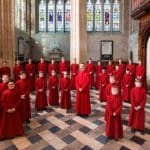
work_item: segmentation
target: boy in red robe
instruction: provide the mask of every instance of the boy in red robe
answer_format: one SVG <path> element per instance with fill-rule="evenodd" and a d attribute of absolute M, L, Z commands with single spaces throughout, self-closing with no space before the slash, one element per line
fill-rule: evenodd
<path fill-rule="evenodd" d="M 61 86 L 60 84 L 61 90 L 61 94 L 60 103 L 60 107 L 66 109 L 70 109 L 72 106 L 71 100 L 70 87 L 70 80 L 66 71 L 64 71 L 64 75 L 62 76 L 64 76 L 61 80 L 61 84 L 60 82 Z"/>
<path fill-rule="evenodd" d="M 31 59 L 28 59 L 28 64 L 25 65 L 25 69 L 27 76 L 27 78 L 31 81 L 29 82 L 33 84 L 31 84 L 31 89 L 34 90 L 35 88 L 35 65 L 33 64 Z"/>
<path fill-rule="evenodd" d="M 127 124 L 132 127 L 131 131 L 134 132 L 137 130 L 141 132 L 143 134 L 144 134 L 145 116 L 145 109 L 144 111 L 146 100 L 146 92 L 145 88 L 142 87 L 142 82 L 138 79 L 137 78 L 135 82 L 135 86 L 136 87 L 132 88 L 131 93 L 131 107 L 129 119 L 129 123 Z"/>
<path fill-rule="evenodd" d="M 102 73 L 99 74 L 99 98 L 101 102 L 106 101 L 106 86 L 108 83 L 108 73 L 107 75 L 106 70 L 104 67 L 102 70 Z"/>
<path fill-rule="evenodd" d="M 111 61 L 109 59 L 108 65 L 106 67 L 107 73 L 108 75 L 112 75 L 114 70 L 115 70 L 115 68 Z"/>
<path fill-rule="evenodd" d="M 64 56 L 63 58 L 62 56 L 61 61 L 59 64 L 59 68 L 60 80 L 63 76 L 63 72 L 68 70 L 68 66 L 67 61 L 66 63 Z"/>
<path fill-rule="evenodd" d="M 106 136 L 110 138 L 114 138 L 117 142 L 118 139 L 123 137 L 123 129 L 121 117 L 122 103 L 121 95 L 120 97 L 118 94 L 118 88 L 117 86 L 113 86 L 111 90 L 112 95 L 108 97 L 107 103 L 107 107 L 108 111 L 106 123 Z"/>
<path fill-rule="evenodd" d="M 20 93 L 20 102 L 21 100 L 20 105 L 21 117 L 23 122 L 26 121 L 26 123 L 30 123 L 31 113 L 30 99 L 29 95 L 31 88 L 30 84 L 31 86 L 31 84 L 29 80 L 27 79 L 26 74 L 25 72 L 21 72 L 20 75 L 20 81 L 19 79 L 16 83 L 16 87 L 17 89 Z"/>
<path fill-rule="evenodd" d="M 47 83 L 46 85 L 46 80 L 44 76 L 44 72 L 43 71 L 39 71 L 39 76 L 36 80 L 35 84 L 36 92 L 36 96 L 35 107 L 37 110 L 37 111 L 41 110 L 45 110 L 47 105 L 48 105 L 47 102 L 46 88 L 47 86 L 46 87 Z"/>
<path fill-rule="evenodd" d="M 79 67 L 79 66 L 76 62 L 76 58 L 74 58 L 74 62 L 71 64 L 70 69 L 71 77 L 70 84 L 70 88 L 71 90 L 75 90 L 76 89 L 75 84 L 75 79 L 77 75 Z"/>
<path fill-rule="evenodd" d="M 17 92 L 15 88 L 15 84 L 14 81 L 10 80 L 8 84 L 8 89 L 3 93 L 2 98 L 3 111 L 1 123 L 0 128 L 0 139 L 6 139 L 13 138 L 17 136 L 22 136 L 24 134 L 23 125 L 20 116 L 20 97 L 19 92 Z"/>
<path fill-rule="evenodd" d="M 46 76 L 47 69 L 47 65 L 44 61 L 44 58 L 40 58 L 40 62 L 38 64 L 38 72 L 41 71 L 45 74 L 43 75 Z"/>
<path fill-rule="evenodd" d="M 89 85 L 90 79 L 89 75 L 85 70 L 85 66 L 84 64 L 80 64 L 80 70 L 77 76 L 76 77 L 76 88 L 77 90 L 76 97 L 75 110 L 77 114 L 81 116 L 88 117 L 88 116 L 91 112 L 90 96 L 89 89 L 90 91 L 90 87 Z"/>
<path fill-rule="evenodd" d="M 48 84 L 49 90 L 49 105 L 56 106 L 54 105 L 59 105 L 59 96 L 58 87 L 59 81 L 57 76 L 55 70 L 52 70 L 51 73 L 51 77 L 50 75 Z"/>
<path fill-rule="evenodd" d="M 10 78 L 11 72 L 11 71 L 10 67 L 7 66 L 7 62 L 5 61 L 4 60 L 3 65 L 1 68 L 1 76 L 4 75 L 8 75 Z"/>
<path fill-rule="evenodd" d="M 136 66 L 133 64 L 131 59 L 129 59 L 128 63 L 126 68 L 130 71 L 130 73 L 133 77 L 134 80 L 135 76 Z"/>
<path fill-rule="evenodd" d="M 20 79 L 20 72 L 24 71 L 23 70 L 22 66 L 21 65 L 19 60 L 17 60 L 16 63 L 15 67 L 13 68 L 14 80 L 16 81 Z"/>
<path fill-rule="evenodd" d="M 52 59 L 51 62 L 48 67 L 48 71 L 50 76 L 51 76 L 51 72 L 54 70 L 57 74 L 58 71 L 57 64 L 56 64 L 54 59 Z"/>
<path fill-rule="evenodd" d="M 86 69 L 85 69 L 88 74 L 89 74 L 90 80 L 89 84 L 90 88 L 93 88 L 94 86 L 94 75 L 95 67 L 93 63 L 91 57 L 88 61 L 88 63 L 86 65 Z"/>
<path fill-rule="evenodd" d="M 121 82 L 122 97 L 123 100 L 126 101 L 130 101 L 130 94 L 132 87 L 132 79 L 133 81 L 132 75 L 131 75 L 129 70 L 127 69 L 126 68 L 126 73 L 125 73 Z"/>
<path fill-rule="evenodd" d="M 124 63 L 123 64 L 121 59 L 119 59 L 118 63 L 119 61 L 119 69 L 122 75 L 122 77 L 125 72 L 126 67 Z"/>
<path fill-rule="evenodd" d="M 102 67 L 100 59 L 97 63 L 96 70 L 96 75 L 95 86 L 98 90 L 99 86 L 99 75 L 102 71 Z"/>
<path fill-rule="evenodd" d="M 120 71 L 118 64 L 117 66 L 116 64 L 115 69 L 113 72 L 113 74 L 115 77 L 116 82 L 118 85 L 119 87 L 121 85 L 122 75 L 121 69 Z"/>

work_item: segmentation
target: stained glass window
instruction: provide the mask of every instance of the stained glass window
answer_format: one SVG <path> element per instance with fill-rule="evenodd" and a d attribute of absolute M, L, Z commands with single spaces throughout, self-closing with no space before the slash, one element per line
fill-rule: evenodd
<path fill-rule="evenodd" d="M 87 3 L 87 31 L 93 31 L 93 4 L 92 0 L 88 0 Z"/>
<path fill-rule="evenodd" d="M 110 0 L 105 0 L 104 5 L 104 31 L 110 31 L 111 29 L 111 5 Z"/>
<path fill-rule="evenodd" d="M 39 30 L 40 32 L 45 31 L 46 31 L 46 0 L 40 0 L 39 7 Z"/>
<path fill-rule="evenodd" d="M 53 0 L 49 0 L 48 7 L 48 15 L 47 13 L 48 17 L 47 15 L 48 27 L 48 31 L 55 31 L 55 1 Z"/>
<path fill-rule="evenodd" d="M 118 0 L 115 0 L 113 4 L 113 31 L 119 31 L 120 29 L 120 2 L 119 4 Z"/>
<path fill-rule="evenodd" d="M 59 0 L 57 1 L 56 10 L 56 31 L 63 31 L 64 29 L 64 7 L 63 0 Z"/>
<path fill-rule="evenodd" d="M 95 4 L 95 31 L 102 31 L 102 5 L 101 0 L 97 0 Z"/>
<path fill-rule="evenodd" d="M 70 15 L 71 11 L 71 7 L 70 0 L 67 0 L 65 4 L 65 31 L 70 31 L 70 17 L 71 13 Z"/>

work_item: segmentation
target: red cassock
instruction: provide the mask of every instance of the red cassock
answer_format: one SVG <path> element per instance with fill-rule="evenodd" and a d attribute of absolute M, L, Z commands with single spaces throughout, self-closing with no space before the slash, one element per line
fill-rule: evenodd
<path fill-rule="evenodd" d="M 85 72 L 79 72 L 77 76 L 76 77 L 76 90 L 77 88 L 76 99 L 75 110 L 77 114 L 83 115 L 87 115 L 91 113 L 90 95 L 89 90 L 90 90 L 89 81 L 90 83 L 90 78 L 88 73 L 84 71 Z M 81 87 L 83 91 L 80 92 L 79 90 Z"/>
<path fill-rule="evenodd" d="M 11 90 L 9 89 L 5 91 L 2 96 L 3 111 L 1 123 L 0 130 L 0 139 L 13 138 L 17 136 L 22 136 L 24 134 L 22 122 L 20 116 L 20 98 L 19 91 L 18 93 L 15 89 Z M 7 110 L 14 108 L 16 109 L 16 111 L 12 113 L 8 113 Z"/>
<path fill-rule="evenodd" d="M 96 68 L 96 75 L 95 86 L 98 90 L 99 86 L 99 75 L 102 71 L 102 65 L 97 65 Z"/>
<path fill-rule="evenodd" d="M 58 71 L 57 64 L 49 64 L 48 69 L 49 74 L 50 76 L 53 69 L 57 74 Z"/>
<path fill-rule="evenodd" d="M 59 100 L 58 85 L 59 84 L 58 77 L 56 76 L 50 76 L 49 79 L 49 85 L 48 83 L 49 91 L 49 104 L 53 106 L 54 105 L 58 105 L 59 104 Z"/>
<path fill-rule="evenodd" d="M 71 90 L 75 90 L 76 89 L 75 84 L 75 79 L 77 75 L 79 67 L 79 65 L 77 64 L 71 64 L 70 70 L 71 74 L 71 78 L 70 85 Z"/>
<path fill-rule="evenodd" d="M 48 105 L 47 102 L 46 87 L 46 81 L 45 77 L 40 77 L 36 79 L 36 85 L 35 83 L 36 91 L 36 95 L 35 108 L 38 109 L 43 109 Z M 38 90 L 42 89 L 42 91 L 41 92 Z"/>
<path fill-rule="evenodd" d="M 106 136 L 109 137 L 116 138 L 114 139 L 118 140 L 118 138 L 122 138 L 123 136 L 123 128 L 121 118 L 122 103 L 121 96 L 117 95 L 116 96 L 112 95 L 108 97 L 107 103 L 107 107 L 108 111 L 106 123 Z M 114 113 L 116 113 L 116 116 L 113 116 Z"/>
<path fill-rule="evenodd" d="M 94 75 L 95 67 L 93 63 L 89 64 L 88 62 L 86 65 L 86 70 L 85 68 L 86 71 L 89 75 L 90 79 L 89 84 L 90 88 L 94 86 Z M 90 73 L 91 71 L 91 75 Z"/>
<path fill-rule="evenodd" d="M 119 63 L 119 69 L 122 75 L 122 77 L 125 72 L 126 67 L 125 64 L 121 63 L 120 65 Z"/>
<path fill-rule="evenodd" d="M 114 70 L 115 70 L 114 65 L 113 64 L 109 65 L 109 63 L 106 67 L 106 70 L 108 75 L 112 75 Z"/>
<path fill-rule="evenodd" d="M 140 78 L 142 82 L 144 88 L 146 88 L 146 76 L 145 78 L 146 74 L 145 67 L 143 65 L 140 65 L 136 66 L 136 78 Z"/>
<path fill-rule="evenodd" d="M 124 74 L 123 78 L 121 82 L 122 97 L 123 100 L 126 101 L 130 101 L 130 94 L 132 87 L 133 78 L 131 74 Z"/>
<path fill-rule="evenodd" d="M 104 101 L 106 101 L 106 85 L 107 85 L 109 80 L 108 79 L 108 74 L 106 73 L 100 73 L 99 76 L 99 98 L 101 102 Z"/>
<path fill-rule="evenodd" d="M 44 72 L 45 75 L 47 71 L 47 64 L 45 62 L 41 63 L 42 62 L 38 63 L 38 73 L 40 71 Z"/>
<path fill-rule="evenodd" d="M 8 75 L 10 78 L 11 73 L 11 69 L 10 68 L 6 66 L 7 67 L 2 67 L 1 70 L 1 76 L 4 75 Z"/>
<path fill-rule="evenodd" d="M 1 122 L 2 114 L 3 110 L 2 103 L 2 95 L 4 91 L 8 89 L 7 83 L 0 83 L 0 124 Z"/>
<path fill-rule="evenodd" d="M 60 106 L 61 108 L 65 108 L 70 109 L 72 106 L 71 100 L 70 87 L 70 79 L 68 78 L 62 78 L 61 81 L 60 85 L 61 83 L 60 88 L 61 86 L 61 95 Z"/>
<path fill-rule="evenodd" d="M 144 130 L 145 118 L 145 113 L 144 109 L 146 101 L 146 90 L 143 88 L 134 87 L 133 89 L 132 87 L 131 94 L 131 107 L 129 121 L 129 126 L 131 126 L 135 129 L 143 131 Z M 141 106 L 141 109 L 136 111 L 134 108 L 134 107 L 138 107 L 136 106 Z"/>
<path fill-rule="evenodd" d="M 27 79 L 21 79 L 16 82 L 16 87 L 17 89 L 20 93 L 20 95 L 25 95 L 25 99 L 22 99 L 20 96 L 20 102 L 21 100 L 20 105 L 21 117 L 23 122 L 31 118 L 31 112 L 30 99 L 29 95 L 31 88 L 30 84 L 31 86 L 31 84 L 29 80 Z"/>
<path fill-rule="evenodd" d="M 60 62 L 59 64 L 59 68 L 60 78 L 64 77 L 63 76 L 63 72 L 68 70 L 68 66 L 67 62 Z"/>
<path fill-rule="evenodd" d="M 130 73 L 133 77 L 134 79 L 135 75 L 136 67 L 134 64 L 128 64 L 126 68 L 130 71 Z"/>
<path fill-rule="evenodd" d="M 23 69 L 22 66 L 18 65 L 20 66 L 16 65 L 15 66 L 13 69 L 14 79 L 16 81 L 20 79 L 20 72 L 24 70 Z"/>
<path fill-rule="evenodd" d="M 114 69 L 113 74 L 115 78 L 116 82 L 118 85 L 119 87 L 121 84 L 122 76 L 122 72 L 119 70 L 115 70 Z"/>
<path fill-rule="evenodd" d="M 27 77 L 30 81 L 31 84 L 32 82 L 31 87 L 32 85 L 31 89 L 35 89 L 35 65 L 33 64 L 26 64 L 25 69 L 27 76 Z"/>

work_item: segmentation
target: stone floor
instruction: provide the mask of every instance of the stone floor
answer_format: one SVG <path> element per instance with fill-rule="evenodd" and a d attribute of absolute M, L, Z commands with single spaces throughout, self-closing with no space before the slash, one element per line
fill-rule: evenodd
<path fill-rule="evenodd" d="M 24 127 L 25 131 L 25 135 L 22 137 L 18 137 L 14 139 L 2 141 L 0 143 L 0 150 L 23 150 L 21 149 L 30 150 L 88 150 L 131 150 L 146 150 L 150 149 L 150 104 L 146 103 L 146 124 L 145 122 L 146 130 L 145 128 L 146 133 L 142 136 L 138 131 L 134 134 L 130 132 L 130 128 L 127 125 L 128 116 L 129 112 L 130 104 L 126 103 L 123 104 L 123 110 L 122 114 L 124 133 L 124 138 L 117 141 L 107 139 L 105 135 L 105 124 L 104 117 L 105 103 L 100 103 L 98 100 L 98 92 L 94 90 L 91 91 L 92 114 L 87 118 L 82 118 L 75 115 L 74 110 L 64 110 L 57 107 L 48 107 L 47 111 L 39 112 L 38 114 L 34 108 L 34 102 L 35 98 L 34 94 L 31 94 L 32 115 L 32 119 L 29 125 L 25 124 Z M 74 106 L 74 100 L 75 92 L 72 92 L 72 100 Z"/>

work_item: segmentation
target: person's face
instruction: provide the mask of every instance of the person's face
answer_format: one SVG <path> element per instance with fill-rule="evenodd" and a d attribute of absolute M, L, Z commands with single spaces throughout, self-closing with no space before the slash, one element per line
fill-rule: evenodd
<path fill-rule="evenodd" d="M 111 63 L 113 62 L 109 61 L 109 65 L 113 64 Z"/>
<path fill-rule="evenodd" d="M 118 93 L 118 88 L 112 88 L 111 91 L 112 95 L 117 95 Z"/>
<path fill-rule="evenodd" d="M 135 82 L 135 87 L 142 87 L 142 83 L 138 81 Z"/>
<path fill-rule="evenodd" d="M 101 63 L 102 62 L 98 61 L 98 65 L 101 65 Z"/>
<path fill-rule="evenodd" d="M 26 79 L 26 74 L 24 73 L 20 75 L 20 79 Z"/>
<path fill-rule="evenodd" d="M 63 63 L 65 60 L 63 56 L 61 60 Z"/>
<path fill-rule="evenodd" d="M 20 61 L 18 59 L 16 62 L 16 65 L 20 65 Z"/>
<path fill-rule="evenodd" d="M 83 71 L 85 70 L 85 68 L 84 64 L 80 64 L 80 70 Z"/>
<path fill-rule="evenodd" d="M 115 66 L 115 69 L 118 70 L 119 70 L 119 66 Z"/>
<path fill-rule="evenodd" d="M 129 64 L 132 64 L 132 62 L 133 61 L 129 60 Z"/>
<path fill-rule="evenodd" d="M 55 70 L 54 72 L 53 70 L 51 73 L 52 76 L 55 76 L 56 74 Z"/>
<path fill-rule="evenodd" d="M 64 78 L 67 78 L 68 76 L 67 72 L 64 72 L 63 76 L 64 74 Z"/>
<path fill-rule="evenodd" d="M 39 74 L 39 77 L 43 77 L 44 75 L 41 71 Z"/>
<path fill-rule="evenodd" d="M 88 61 L 90 65 L 92 62 L 92 60 L 90 59 Z"/>
<path fill-rule="evenodd" d="M 115 83 L 115 78 L 114 77 L 110 77 L 109 80 L 110 83 Z"/>
<path fill-rule="evenodd" d="M 40 62 L 43 63 L 44 61 L 44 59 L 42 58 L 40 58 Z"/>
<path fill-rule="evenodd" d="M 9 79 L 8 75 L 3 75 L 2 78 L 3 83 L 7 83 L 9 80 Z"/>
<path fill-rule="evenodd" d="M 129 74 L 129 70 L 126 70 L 126 74 Z"/>
<path fill-rule="evenodd" d="M 141 65 L 143 63 L 140 61 L 138 61 L 138 64 Z"/>
<path fill-rule="evenodd" d="M 102 69 L 102 73 L 105 73 L 107 71 L 104 69 Z"/>
<path fill-rule="evenodd" d="M 119 64 L 123 63 L 122 62 L 121 58 L 120 60 L 119 58 Z"/>
<path fill-rule="evenodd" d="M 7 64 L 6 62 L 3 62 L 3 65 L 4 67 L 8 65 Z"/>
<path fill-rule="evenodd" d="M 8 85 L 9 90 L 10 89 L 14 89 L 15 87 L 15 83 L 13 82 L 9 82 Z"/>
<path fill-rule="evenodd" d="M 56 62 L 52 59 L 51 62 L 53 64 Z"/>
<path fill-rule="evenodd" d="M 32 62 L 32 60 L 30 59 L 28 61 L 30 65 Z"/>

